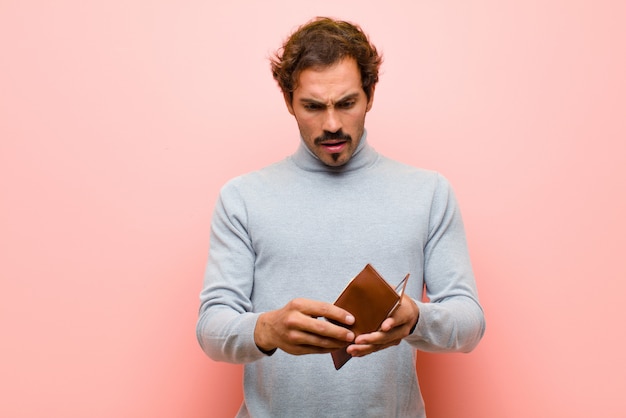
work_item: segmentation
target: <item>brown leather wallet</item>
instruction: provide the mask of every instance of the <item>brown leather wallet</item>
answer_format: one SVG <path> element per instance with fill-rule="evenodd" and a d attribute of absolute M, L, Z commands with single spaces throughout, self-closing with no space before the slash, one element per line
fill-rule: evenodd
<path fill-rule="evenodd" d="M 348 311 L 355 317 L 354 325 L 337 324 L 353 331 L 356 336 L 366 333 L 370 333 L 379 329 L 382 323 L 400 304 L 409 276 L 408 273 L 395 289 L 389 285 L 371 265 L 367 264 L 362 271 L 349 282 L 334 304 Z M 344 348 L 331 353 L 335 368 L 339 370 L 352 356 Z"/>

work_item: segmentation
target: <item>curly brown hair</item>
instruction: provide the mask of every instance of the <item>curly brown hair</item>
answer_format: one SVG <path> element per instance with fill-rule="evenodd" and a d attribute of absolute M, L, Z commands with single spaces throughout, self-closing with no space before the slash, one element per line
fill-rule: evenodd
<path fill-rule="evenodd" d="M 332 65 L 348 57 L 355 59 L 361 74 L 362 87 L 369 101 L 373 89 L 378 81 L 378 72 L 382 61 L 382 57 L 359 26 L 348 22 L 324 17 L 318 17 L 301 26 L 288 38 L 280 49 L 270 59 L 272 73 L 284 95 L 291 101 L 293 97 L 293 93 L 297 86 L 298 77 L 303 70 L 310 68 L 324 68 Z"/>

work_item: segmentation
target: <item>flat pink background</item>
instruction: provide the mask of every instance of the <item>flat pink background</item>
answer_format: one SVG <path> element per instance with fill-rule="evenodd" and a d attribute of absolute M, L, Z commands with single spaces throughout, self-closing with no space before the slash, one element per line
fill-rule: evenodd
<path fill-rule="evenodd" d="M 77 1 L 0 0 L 0 385 L 2 417 L 231 417 L 241 401 L 241 366 L 214 363 L 202 354 L 195 340 L 195 320 L 208 243 L 210 215 L 220 186 L 230 178 L 280 159 L 295 150 L 299 134 L 269 73 L 267 57 L 294 27 L 316 15 L 329 15 L 359 22 L 387 57 L 369 121 L 370 142 L 382 153 L 411 164 L 441 171 L 453 182 L 462 207 L 488 326 L 483 343 L 470 355 L 419 355 L 418 367 L 430 417 L 621 417 L 626 409 L 625 321 L 626 271 L 626 7 L 623 1 L 405 1 L 229 2 L 142 0 Z"/>

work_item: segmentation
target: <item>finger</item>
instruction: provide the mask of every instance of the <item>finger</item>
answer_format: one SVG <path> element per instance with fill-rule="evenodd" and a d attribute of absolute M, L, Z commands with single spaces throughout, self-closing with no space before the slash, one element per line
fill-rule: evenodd
<path fill-rule="evenodd" d="M 387 341 L 392 339 L 389 334 L 381 331 L 377 331 L 372 333 L 362 334 L 356 337 L 354 344 L 359 345 L 376 345 L 385 344 Z"/>
<path fill-rule="evenodd" d="M 353 357 L 362 357 L 366 355 L 370 354 L 376 351 L 374 345 L 366 344 L 352 344 L 347 347 L 346 351 Z"/>
<path fill-rule="evenodd" d="M 296 299 L 291 302 L 294 306 L 294 308 L 306 315 L 314 317 L 323 317 L 332 321 L 347 325 L 352 325 L 355 320 L 351 313 L 335 305 L 330 303 L 305 299 Z"/>
<path fill-rule="evenodd" d="M 391 330 L 396 326 L 396 322 L 394 318 L 390 317 L 388 318 L 386 318 L 381 325 L 380 329 L 384 332 L 387 332 Z"/>
<path fill-rule="evenodd" d="M 320 354 L 325 354 L 333 352 L 343 347 L 334 348 L 330 348 L 322 347 L 311 345 L 292 345 L 285 347 L 282 350 L 288 353 L 294 355 Z"/>
<path fill-rule="evenodd" d="M 299 330 L 290 330 L 285 337 L 286 346 L 282 349 L 293 354 L 326 353 L 334 351 L 347 346 L 350 341 L 320 335 Z M 342 327 L 341 329 L 345 331 Z"/>
<path fill-rule="evenodd" d="M 400 341 L 394 341 L 389 343 L 383 344 L 352 344 L 347 347 L 347 351 L 351 356 L 356 357 L 362 357 L 384 349 L 397 345 Z"/>
<path fill-rule="evenodd" d="M 353 343 L 358 344 L 369 344 L 380 345 L 387 344 L 394 341 L 400 340 L 405 336 L 404 327 L 396 327 L 386 332 L 382 330 L 370 333 L 358 335 Z"/>
<path fill-rule="evenodd" d="M 340 341 L 344 347 L 346 343 L 353 342 L 355 338 L 355 334 L 350 330 L 344 327 L 325 320 L 310 317 L 306 317 L 303 322 L 302 330 L 307 332 L 310 337 L 315 340 L 312 344 L 319 345 L 321 344 L 316 340 L 322 341 L 322 345 L 326 344 L 326 340 Z"/>

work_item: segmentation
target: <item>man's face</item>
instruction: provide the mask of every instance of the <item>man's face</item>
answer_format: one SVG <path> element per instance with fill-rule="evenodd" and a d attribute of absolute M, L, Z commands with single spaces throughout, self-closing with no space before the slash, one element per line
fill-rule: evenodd
<path fill-rule="evenodd" d="M 286 101 L 289 112 L 296 118 L 301 135 L 306 145 L 321 161 L 330 166 L 340 166 L 348 162 L 358 145 L 364 130 L 365 115 L 371 108 L 373 101 L 373 88 L 369 101 L 362 87 L 360 74 L 355 59 L 347 58 L 329 67 L 318 69 L 305 69 L 299 74 L 298 86 L 291 101 L 286 96 Z"/>

